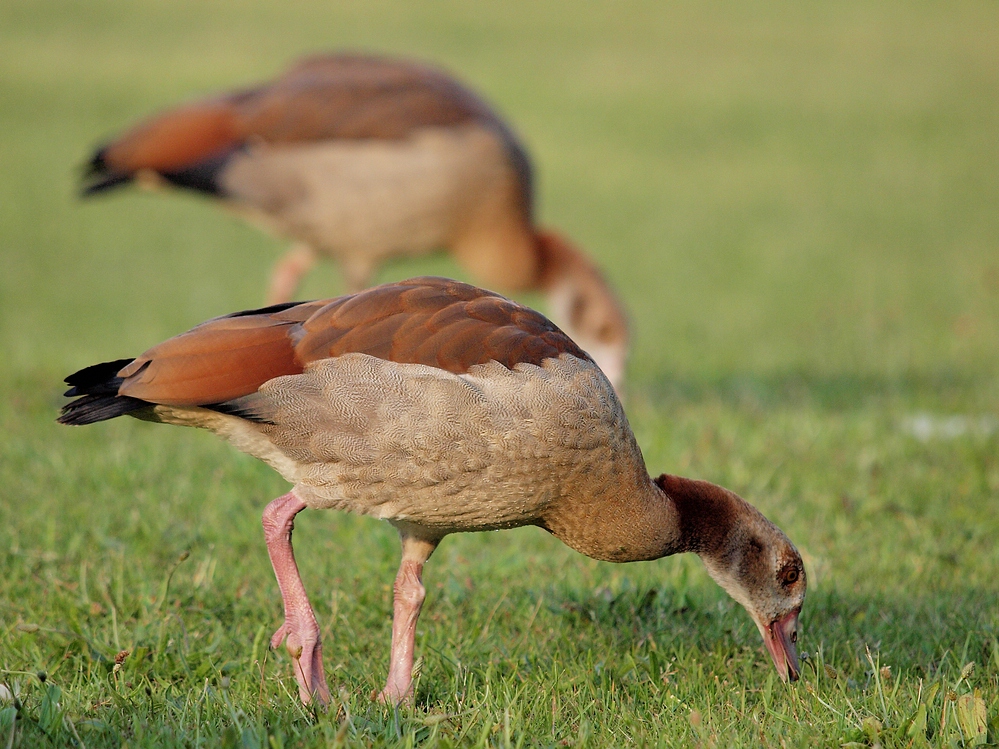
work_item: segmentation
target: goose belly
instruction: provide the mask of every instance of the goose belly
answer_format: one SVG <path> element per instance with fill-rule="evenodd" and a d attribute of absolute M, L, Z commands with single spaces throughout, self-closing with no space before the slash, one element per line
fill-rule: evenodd
<path fill-rule="evenodd" d="M 448 128 L 425 128 L 401 140 L 342 140 L 295 144 L 256 144 L 232 158 L 220 180 L 233 202 L 277 232 L 306 242 L 321 251 L 347 262 L 357 255 L 372 263 L 394 255 L 422 254 L 445 246 L 474 219 L 482 203 L 496 202 L 494 194 L 516 179 L 502 143 L 496 132 L 477 124 Z"/>

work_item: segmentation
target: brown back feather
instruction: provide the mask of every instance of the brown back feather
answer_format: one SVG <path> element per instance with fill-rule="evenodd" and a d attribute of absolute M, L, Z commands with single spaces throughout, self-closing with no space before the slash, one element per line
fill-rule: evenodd
<path fill-rule="evenodd" d="M 465 87 L 439 70 L 412 62 L 364 56 L 334 55 L 306 59 L 272 83 L 238 97 L 239 116 L 247 133 L 269 142 L 293 142 L 324 139 L 399 139 L 422 127 L 454 125 L 474 121 L 493 123 L 498 120 L 485 103 Z"/>
<path fill-rule="evenodd" d="M 102 151 L 103 162 L 114 172 L 131 173 L 141 169 L 178 171 L 235 148 L 252 139 L 275 144 L 330 139 L 400 139 L 423 127 L 452 125 L 476 121 L 500 130 L 516 161 L 527 158 L 510 132 L 481 99 L 442 71 L 408 61 L 351 55 L 330 55 L 306 59 L 275 80 L 259 87 L 207 99 L 160 114 L 137 125 Z"/>
<path fill-rule="evenodd" d="M 214 319 L 150 349 L 117 374 L 125 379 L 118 393 L 153 403 L 173 405 L 206 405 L 220 403 L 253 393 L 265 382 L 277 376 L 301 373 L 309 363 L 350 353 L 364 353 L 393 362 L 425 364 L 458 374 L 467 372 L 472 366 L 494 360 L 511 369 L 518 363 L 541 364 L 543 360 L 567 353 L 589 361 L 589 356 L 542 315 L 493 293 L 456 281 L 429 277 L 388 284 L 340 298 L 304 303 L 277 311 L 264 310 Z"/>

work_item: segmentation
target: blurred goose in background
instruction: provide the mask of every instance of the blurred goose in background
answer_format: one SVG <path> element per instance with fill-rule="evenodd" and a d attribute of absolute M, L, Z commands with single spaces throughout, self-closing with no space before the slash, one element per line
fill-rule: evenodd
<path fill-rule="evenodd" d="M 85 425 L 127 414 L 146 420 L 206 428 L 270 465 L 294 486 L 267 506 L 262 516 L 267 546 L 284 602 L 284 621 L 271 640 L 273 648 L 285 641 L 294 661 L 302 701 L 328 704 L 330 694 L 324 674 L 319 627 L 296 565 L 291 539 L 295 515 L 305 508 L 332 508 L 385 519 L 399 530 L 403 556 L 396 579 L 389 673 L 379 698 L 392 704 L 411 698 L 416 623 L 424 600 L 423 565 L 446 534 L 536 525 L 591 558 L 616 562 L 651 560 L 682 552 L 698 553 L 711 576 L 753 617 L 782 679 L 797 679 L 797 621 L 807 587 L 801 557 L 786 536 L 753 507 L 732 492 L 709 483 L 667 475 L 651 478 L 617 396 L 604 374 L 581 348 L 542 315 L 490 292 L 448 279 L 418 278 L 328 300 L 287 304 L 216 318 L 155 346 L 138 357 L 89 366 L 66 378 L 74 401 L 63 407 L 60 422 Z"/>
<path fill-rule="evenodd" d="M 368 287 L 378 266 L 390 258 L 447 250 L 479 284 L 508 291 L 537 290 L 546 295 L 552 318 L 591 355 L 615 385 L 622 381 L 628 344 L 627 320 L 620 304 L 596 265 L 561 235 L 534 227 L 532 169 L 527 153 L 509 127 L 478 96 L 441 70 L 404 60 L 345 54 L 306 58 L 275 80 L 254 88 L 224 93 L 173 109 L 139 123 L 97 151 L 91 160 L 83 194 L 99 193 L 143 177 L 212 195 L 297 244 L 274 266 L 267 303 L 288 302 L 318 256 L 329 256 L 340 263 L 350 292 Z"/>

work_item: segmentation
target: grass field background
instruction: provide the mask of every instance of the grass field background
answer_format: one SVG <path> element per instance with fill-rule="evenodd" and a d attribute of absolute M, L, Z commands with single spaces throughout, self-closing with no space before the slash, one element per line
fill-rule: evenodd
<path fill-rule="evenodd" d="M 957 746 L 999 740 L 999 33 L 999 7 L 989 2 L 699 3 L 631 2 L 237 3 L 7 0 L 0 7 L 0 678 L 0 746 L 677 746 Z M 511 120 L 536 157 L 541 217 L 592 251 L 626 299 L 636 335 L 625 404 L 651 469 L 713 480 L 743 494 L 788 533 L 805 557 L 811 587 L 802 616 L 803 679 L 781 685 L 747 615 L 712 583 L 693 556 L 619 567 L 587 560 L 535 529 L 447 538 L 427 567 L 428 597 L 416 642 L 423 664 L 415 706 L 393 711 L 367 699 L 386 674 L 397 539 L 384 523 L 329 513 L 305 513 L 296 527 L 296 550 L 324 632 L 325 661 L 336 705 L 318 716 L 299 708 L 288 656 L 265 648 L 282 612 L 258 522 L 263 506 L 286 489 L 279 476 L 205 434 L 122 419 L 80 430 L 55 425 L 64 375 L 90 363 L 130 356 L 209 317 L 261 304 L 268 269 L 283 245 L 194 196 L 128 192 L 81 204 L 75 184 L 90 148 L 133 119 L 193 96 L 266 78 L 303 53 L 343 47 L 411 55 L 439 62 L 475 86 Z M 447 259 L 391 265 L 382 280 L 427 273 L 462 275 Z M 330 296 L 343 288 L 334 268 L 313 273 L 301 296 Z"/>

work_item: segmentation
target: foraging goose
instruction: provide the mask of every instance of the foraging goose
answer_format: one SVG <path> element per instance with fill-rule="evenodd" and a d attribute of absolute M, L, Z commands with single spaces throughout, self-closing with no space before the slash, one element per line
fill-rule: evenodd
<path fill-rule="evenodd" d="M 304 508 L 333 508 L 382 518 L 398 528 L 403 558 L 395 582 L 390 669 L 381 698 L 394 704 L 411 696 L 415 628 L 425 594 L 421 580 L 423 565 L 446 534 L 537 525 L 588 557 L 615 562 L 654 559 L 687 551 L 699 554 L 711 576 L 751 614 L 782 678 L 797 679 L 796 628 L 807 584 L 801 558 L 785 535 L 742 498 L 714 484 L 668 475 L 651 478 L 614 389 L 589 356 L 541 314 L 485 290 L 447 279 L 417 278 L 330 300 L 285 304 L 213 319 L 150 349 L 139 357 L 89 366 L 66 378 L 75 400 L 65 406 L 59 419 L 63 424 L 87 424 L 127 414 L 151 421 L 207 428 L 275 468 L 294 487 L 265 508 L 263 519 L 267 547 L 284 601 L 285 621 L 270 641 L 274 648 L 287 639 L 303 701 L 328 702 L 318 626 L 296 566 L 291 541 L 294 518 Z"/>
<path fill-rule="evenodd" d="M 97 151 L 91 162 L 84 194 L 99 193 L 145 175 L 216 197 L 298 244 L 275 265 L 267 303 L 290 301 L 301 279 L 320 254 L 336 259 L 343 268 L 350 292 L 367 288 L 377 267 L 391 257 L 418 255 L 445 248 L 482 285 L 511 291 L 536 289 L 546 294 L 553 319 L 590 353 L 615 385 L 622 381 L 628 342 L 627 321 L 620 305 L 598 268 L 563 236 L 534 228 L 532 174 L 529 157 L 509 127 L 476 95 L 444 72 L 409 61 L 358 55 L 308 57 L 275 80 L 254 88 L 223 94 L 178 107 L 140 123 Z"/>

